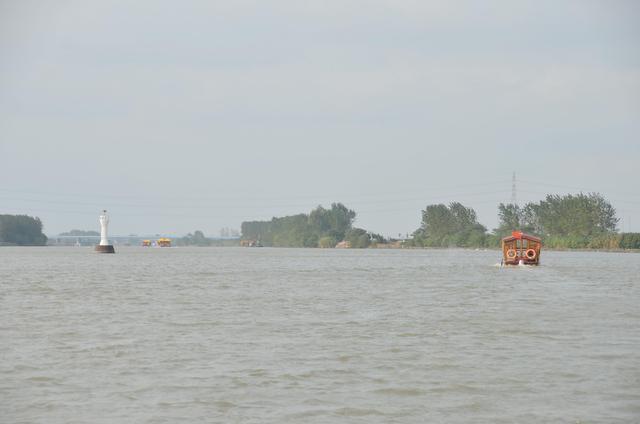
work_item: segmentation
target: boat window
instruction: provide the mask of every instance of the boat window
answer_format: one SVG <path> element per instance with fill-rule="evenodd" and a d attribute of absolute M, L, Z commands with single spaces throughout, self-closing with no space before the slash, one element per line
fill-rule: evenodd
<path fill-rule="evenodd" d="M 523 247 L 523 248 L 527 249 L 529 245 L 528 242 L 528 240 L 524 239 L 523 241 L 522 239 Z"/>

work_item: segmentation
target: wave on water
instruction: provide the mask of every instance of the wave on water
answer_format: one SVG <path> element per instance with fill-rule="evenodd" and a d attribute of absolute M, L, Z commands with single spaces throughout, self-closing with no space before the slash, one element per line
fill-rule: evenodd
<path fill-rule="evenodd" d="M 534 265 L 529 265 L 522 263 L 517 264 L 519 265 L 506 265 L 502 263 L 498 262 L 490 266 L 497 268 L 521 269 L 532 269 L 536 266 Z"/>

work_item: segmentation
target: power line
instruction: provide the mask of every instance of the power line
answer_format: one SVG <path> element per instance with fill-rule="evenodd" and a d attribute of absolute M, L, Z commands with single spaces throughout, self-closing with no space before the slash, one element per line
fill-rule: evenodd
<path fill-rule="evenodd" d="M 583 187 L 568 186 L 559 184 L 552 183 L 548 183 L 521 179 L 520 182 L 522 183 L 541 186 L 560 188 L 567 190 L 575 190 L 586 193 L 592 192 L 596 192 L 599 190 L 586 189 Z M 633 196 L 640 197 L 640 193 L 621 192 L 616 189 L 613 190 L 607 189 L 606 192 L 625 196 Z"/>
<path fill-rule="evenodd" d="M 131 203 L 109 202 L 110 207 L 156 208 L 161 207 L 168 209 L 253 209 L 259 207 L 273 208 L 292 207 L 308 207 L 313 203 L 312 207 L 316 206 L 315 202 L 295 203 L 271 203 L 266 205 L 256 200 L 249 204 L 244 204 L 230 203 L 210 205 L 202 204 L 185 204 Z M 419 201 L 426 202 L 440 201 L 449 199 L 464 198 L 494 194 L 505 194 L 504 190 L 460 193 L 452 193 L 445 195 L 431 195 L 427 194 L 419 196 L 405 197 L 401 199 L 369 200 L 348 199 L 350 205 L 376 205 L 394 203 L 402 203 Z M 17 197 L 8 197 L 0 196 L 6 200 L 46 204 L 89 206 L 97 208 L 102 207 L 105 203 L 104 201 L 88 202 L 73 200 L 57 200 Z"/>
<path fill-rule="evenodd" d="M 192 200 L 197 201 L 207 200 L 218 201 L 243 199 L 249 196 L 254 199 L 282 200 L 287 201 L 294 199 L 306 199 L 351 197 L 356 196 L 360 198 L 373 197 L 378 198 L 385 195 L 402 196 L 405 194 L 417 194 L 424 193 L 426 189 L 432 192 L 446 190 L 477 187 L 494 185 L 499 187 L 504 184 L 504 180 L 496 180 L 492 181 L 467 183 L 463 184 L 446 184 L 436 185 L 429 183 L 424 183 L 424 188 L 413 190 L 397 190 L 384 192 L 380 191 L 365 193 L 361 192 L 353 193 L 334 193 L 312 194 L 307 193 L 303 194 L 290 194 L 285 197 L 266 195 L 244 194 L 240 192 L 231 196 L 213 196 L 206 194 L 187 196 L 161 195 L 162 201 L 178 200 L 179 201 L 188 201 Z M 141 195 L 107 194 L 93 192 L 87 193 L 67 193 L 36 190 L 24 190 L 12 188 L 4 188 L 0 187 L 0 192 L 4 192 L 61 197 L 81 197 L 87 199 L 95 198 L 100 200 L 101 202 L 105 199 L 122 199 L 153 200 L 157 196 Z"/>

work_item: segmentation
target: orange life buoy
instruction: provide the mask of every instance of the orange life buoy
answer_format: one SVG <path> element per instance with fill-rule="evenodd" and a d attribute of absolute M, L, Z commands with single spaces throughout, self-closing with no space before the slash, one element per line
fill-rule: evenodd
<path fill-rule="evenodd" d="M 532 260 L 536 258 L 536 251 L 533 249 L 528 249 L 525 254 L 527 258 L 527 259 Z"/>
<path fill-rule="evenodd" d="M 510 259 L 515 259 L 516 255 L 516 251 L 513 249 L 509 249 L 506 253 L 507 258 Z"/>

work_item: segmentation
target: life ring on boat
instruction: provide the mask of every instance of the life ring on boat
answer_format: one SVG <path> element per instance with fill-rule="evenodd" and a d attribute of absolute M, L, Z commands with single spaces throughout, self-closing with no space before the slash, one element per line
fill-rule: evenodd
<path fill-rule="evenodd" d="M 508 251 L 507 249 L 506 255 L 508 259 L 515 259 L 516 257 L 516 251 L 513 249 L 509 249 Z"/>
<path fill-rule="evenodd" d="M 532 260 L 536 258 L 536 251 L 533 249 L 528 249 L 525 253 L 526 258 L 530 260 Z"/>

